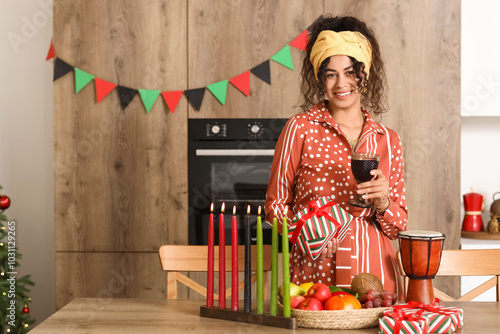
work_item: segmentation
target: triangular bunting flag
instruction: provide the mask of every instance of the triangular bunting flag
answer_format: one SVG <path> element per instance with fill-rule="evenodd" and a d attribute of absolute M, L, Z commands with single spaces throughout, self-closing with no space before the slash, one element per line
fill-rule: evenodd
<path fill-rule="evenodd" d="M 207 86 L 207 88 L 219 101 L 223 106 L 225 103 L 227 93 L 228 79 L 221 81 Z"/>
<path fill-rule="evenodd" d="M 55 81 L 69 72 L 73 70 L 73 66 L 70 65 L 59 58 L 56 58 L 55 64 L 54 67 L 54 72 L 53 81 Z"/>
<path fill-rule="evenodd" d="M 46 61 L 47 61 L 55 57 L 55 51 L 53 43 L 53 39 L 51 39 L 51 41 L 48 52 L 46 59 Z"/>
<path fill-rule="evenodd" d="M 294 68 L 292 59 L 289 46 L 287 44 L 286 46 L 273 56 L 272 55 L 271 59 L 293 70 Z"/>
<path fill-rule="evenodd" d="M 153 105 L 161 91 L 159 90 L 150 90 L 140 89 L 138 90 L 144 105 L 146 109 L 147 113 L 149 113 Z"/>
<path fill-rule="evenodd" d="M 174 112 L 180 99 L 182 95 L 183 91 L 169 91 L 167 92 L 163 92 L 161 93 L 171 113 L 175 113 Z"/>
<path fill-rule="evenodd" d="M 193 107 L 198 111 L 199 111 L 201 106 L 205 91 L 205 87 L 201 88 L 187 90 L 184 91 L 184 94 Z"/>
<path fill-rule="evenodd" d="M 117 85 L 98 78 L 95 78 L 96 92 L 97 103 L 101 102 L 103 98 L 107 96 Z"/>
<path fill-rule="evenodd" d="M 306 47 L 309 40 L 307 30 L 304 30 L 301 34 L 292 41 L 289 45 L 296 48 L 301 50 L 306 51 Z"/>
<path fill-rule="evenodd" d="M 323 15 L 320 15 L 307 29 L 308 31 L 312 31 L 312 27 L 319 21 L 323 19 Z"/>
<path fill-rule="evenodd" d="M 138 90 L 118 85 L 118 88 L 117 86 L 121 106 L 122 110 L 126 110 L 125 109 L 129 104 L 138 92 Z"/>
<path fill-rule="evenodd" d="M 250 92 L 249 83 L 250 85 L 250 73 L 251 72 L 247 71 L 229 80 L 230 83 L 232 84 L 243 93 L 247 96 L 249 96 Z"/>
<path fill-rule="evenodd" d="M 250 70 L 253 74 L 270 85 L 271 83 L 270 69 L 270 65 L 269 60 L 267 60 L 262 63 L 256 66 Z"/>
<path fill-rule="evenodd" d="M 94 76 L 75 67 L 74 69 L 75 71 L 75 92 L 77 93 L 83 88 L 93 79 L 94 79 Z"/>

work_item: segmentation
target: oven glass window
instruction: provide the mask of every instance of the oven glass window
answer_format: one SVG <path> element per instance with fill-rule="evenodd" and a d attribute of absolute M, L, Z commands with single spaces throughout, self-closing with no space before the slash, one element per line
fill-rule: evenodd
<path fill-rule="evenodd" d="M 225 202 L 234 200 L 247 201 L 256 200 L 263 201 L 265 198 L 270 175 L 271 163 L 268 162 L 264 163 L 255 162 L 249 163 L 233 161 L 235 162 L 215 163 L 211 163 L 211 170 L 212 202 Z"/>

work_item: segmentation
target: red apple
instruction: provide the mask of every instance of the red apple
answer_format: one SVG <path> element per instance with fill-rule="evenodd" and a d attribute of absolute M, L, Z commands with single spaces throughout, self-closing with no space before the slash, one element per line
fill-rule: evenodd
<path fill-rule="evenodd" d="M 315 283 L 307 292 L 307 296 L 309 297 L 313 297 L 317 299 L 323 304 L 326 300 L 332 296 L 332 293 L 327 285 L 323 283 Z"/>
<path fill-rule="evenodd" d="M 308 297 L 303 301 L 299 304 L 297 308 L 301 310 L 318 311 L 324 310 L 323 309 L 323 305 L 321 301 L 316 298 L 312 297 Z"/>
<path fill-rule="evenodd" d="M 305 297 L 301 295 L 296 295 L 298 296 L 292 296 L 290 299 L 290 304 L 291 308 L 296 309 L 300 303 L 306 299 Z"/>

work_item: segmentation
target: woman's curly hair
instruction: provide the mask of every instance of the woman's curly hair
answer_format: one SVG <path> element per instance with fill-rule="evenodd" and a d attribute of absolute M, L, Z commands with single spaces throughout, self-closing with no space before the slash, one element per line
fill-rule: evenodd
<path fill-rule="evenodd" d="M 359 81 L 358 87 L 361 94 L 361 104 L 370 111 L 373 115 L 379 115 L 387 111 L 385 105 L 386 101 L 385 92 L 386 87 L 384 65 L 381 58 L 379 45 L 371 29 L 367 27 L 365 23 L 356 18 L 349 16 L 325 16 L 313 25 L 306 48 L 306 54 L 303 60 L 301 89 L 303 94 L 301 104 L 302 109 L 307 110 L 313 106 L 319 101 L 325 98 L 325 81 L 326 75 L 325 71 L 330 58 L 325 59 L 320 66 L 318 73 L 319 80 L 316 80 L 313 67 L 310 61 L 310 56 L 312 48 L 320 32 L 324 30 L 330 30 L 338 32 L 343 31 L 357 31 L 364 35 L 370 43 L 372 48 L 372 62 L 369 80 L 360 80 L 367 77 L 364 71 L 364 64 L 351 57 L 349 57 L 353 63 L 354 70 Z"/>

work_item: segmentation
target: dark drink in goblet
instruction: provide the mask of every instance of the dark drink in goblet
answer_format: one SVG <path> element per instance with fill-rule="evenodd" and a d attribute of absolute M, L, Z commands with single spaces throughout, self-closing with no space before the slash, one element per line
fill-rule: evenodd
<path fill-rule="evenodd" d="M 373 176 L 370 173 L 371 170 L 378 168 L 380 157 L 379 155 L 371 153 L 352 153 L 351 160 L 351 169 L 354 177 L 358 183 L 366 182 L 372 180 Z M 359 193 L 357 195 L 357 200 L 349 202 L 349 204 L 355 206 L 365 208 L 371 207 L 373 204 L 364 200 Z"/>

